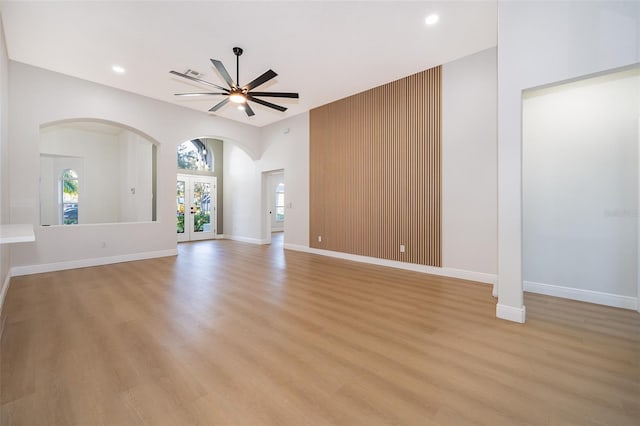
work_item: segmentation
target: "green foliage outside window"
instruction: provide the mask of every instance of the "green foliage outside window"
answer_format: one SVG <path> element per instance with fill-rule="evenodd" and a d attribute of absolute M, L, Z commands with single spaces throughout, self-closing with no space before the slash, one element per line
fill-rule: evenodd
<path fill-rule="evenodd" d="M 177 165 L 179 169 L 194 170 L 198 170 L 198 166 L 199 156 L 198 152 L 192 148 L 190 141 L 186 143 L 182 144 L 178 147 L 177 158 Z"/>
<path fill-rule="evenodd" d="M 188 141 L 180 145 L 177 150 L 177 165 L 178 169 L 199 171 L 213 171 L 213 156 L 206 142 L 196 139 L 197 140 Z"/>
<path fill-rule="evenodd" d="M 63 172 L 62 178 L 63 190 L 63 194 L 66 201 L 70 202 L 74 201 L 77 202 L 78 194 L 78 175 L 72 170 L 68 169 Z"/>
<path fill-rule="evenodd" d="M 204 225 L 209 224 L 210 222 L 210 215 L 206 213 L 198 213 L 194 215 L 194 231 L 197 232 L 203 232 L 204 230 Z"/>
<path fill-rule="evenodd" d="M 62 224 L 67 225 L 78 224 L 78 176 L 75 171 L 68 169 L 62 173 L 62 194 L 63 202 L 62 207 L 63 211 L 62 216 Z"/>
<path fill-rule="evenodd" d="M 184 213 L 178 213 L 177 216 L 177 233 L 184 233 L 184 222 L 185 218 L 184 217 Z"/>

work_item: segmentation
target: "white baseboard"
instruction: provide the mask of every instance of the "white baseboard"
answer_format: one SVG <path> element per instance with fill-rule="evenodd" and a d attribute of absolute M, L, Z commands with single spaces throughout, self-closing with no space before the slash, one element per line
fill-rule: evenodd
<path fill-rule="evenodd" d="M 269 244 L 271 240 L 254 238 L 239 236 L 228 235 L 224 238 L 230 240 L 231 240 L 248 243 L 261 245 L 264 244 Z"/>
<path fill-rule="evenodd" d="M 626 309 L 637 310 L 639 301 L 637 297 L 633 297 L 575 288 L 528 281 L 523 281 L 524 291 L 575 300 Z"/>
<path fill-rule="evenodd" d="M 162 257 L 174 256 L 178 254 L 177 248 L 159 251 L 136 253 L 98 258 L 83 259 L 70 261 L 44 264 L 17 266 L 11 267 L 10 276 L 17 276 L 26 275 L 72 269 L 96 266 L 117 263 L 141 260 Z"/>
<path fill-rule="evenodd" d="M 507 320 L 519 323 L 525 323 L 526 317 L 526 309 L 524 305 L 519 308 L 497 303 L 496 308 L 496 317 Z"/>
<path fill-rule="evenodd" d="M 11 275 L 11 271 L 9 270 L 3 283 L 0 292 L 0 316 L 1 318 L 2 311 L 4 304 L 5 298 L 8 291 L 10 285 Z"/>
<path fill-rule="evenodd" d="M 496 274 L 477 272 L 445 267 L 435 267 L 377 258 L 319 249 L 294 244 L 284 243 L 284 249 L 304 252 L 326 256 L 375 265 L 384 266 L 424 273 L 461 279 L 479 282 L 489 284 L 495 284 L 497 280 Z"/>
<path fill-rule="evenodd" d="M 441 268 L 435 268 L 443 270 L 441 275 L 450 277 L 473 281 L 480 282 L 486 284 L 495 285 L 497 281 L 497 274 L 492 274 L 458 269 L 454 268 L 446 267 Z M 433 273 L 432 271 L 427 273 Z"/>

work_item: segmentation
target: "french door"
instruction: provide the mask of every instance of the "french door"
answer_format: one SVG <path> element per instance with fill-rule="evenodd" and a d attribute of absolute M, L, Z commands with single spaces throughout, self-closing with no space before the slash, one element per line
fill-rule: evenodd
<path fill-rule="evenodd" d="M 191 175 L 183 175 L 177 174 L 177 194 L 176 198 L 177 208 L 177 239 L 179 242 L 184 241 L 191 241 L 215 238 L 217 218 L 216 213 L 217 198 L 216 183 L 216 177 Z"/>

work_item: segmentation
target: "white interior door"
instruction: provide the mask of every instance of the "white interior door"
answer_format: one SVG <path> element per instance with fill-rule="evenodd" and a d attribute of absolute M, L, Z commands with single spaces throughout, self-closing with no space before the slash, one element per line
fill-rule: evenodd
<path fill-rule="evenodd" d="M 216 177 L 191 175 L 177 175 L 177 239 L 179 242 L 184 241 L 191 241 L 215 238 L 216 234 L 217 212 L 216 213 L 217 193 Z"/>

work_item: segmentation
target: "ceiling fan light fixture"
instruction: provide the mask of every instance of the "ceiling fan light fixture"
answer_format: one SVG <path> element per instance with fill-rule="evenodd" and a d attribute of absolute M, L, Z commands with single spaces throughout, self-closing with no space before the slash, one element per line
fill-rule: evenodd
<path fill-rule="evenodd" d="M 218 89 L 221 92 L 181 93 L 176 93 L 175 96 L 202 96 L 209 95 L 224 96 L 224 99 L 209 109 L 209 112 L 215 112 L 230 102 L 237 105 L 238 109 L 244 110 L 248 117 L 254 116 L 255 114 L 249 103 L 249 101 L 259 104 L 263 106 L 283 112 L 287 110 L 286 107 L 272 103 L 260 98 L 263 97 L 269 97 L 298 99 L 300 94 L 292 92 L 265 92 L 255 91 L 256 88 L 276 77 L 277 73 L 270 69 L 262 74 L 258 77 L 245 85 L 240 85 L 239 80 L 239 57 L 243 54 L 243 49 L 234 46 L 233 51 L 236 57 L 236 81 L 234 81 L 221 61 L 210 58 L 211 62 L 227 85 L 227 88 L 193 76 L 194 72 L 191 69 L 184 73 L 171 70 L 171 74 Z"/>
<path fill-rule="evenodd" d="M 244 94 L 240 93 L 231 93 L 229 96 L 229 100 L 234 103 L 240 104 L 244 104 L 246 102 L 246 98 Z"/>

